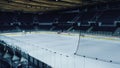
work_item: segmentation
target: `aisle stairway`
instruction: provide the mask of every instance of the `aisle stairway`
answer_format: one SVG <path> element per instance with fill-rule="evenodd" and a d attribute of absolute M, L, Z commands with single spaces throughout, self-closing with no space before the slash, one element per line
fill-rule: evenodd
<path fill-rule="evenodd" d="M 120 36 L 120 27 L 118 28 L 117 28 L 113 35 L 118 36 Z"/>

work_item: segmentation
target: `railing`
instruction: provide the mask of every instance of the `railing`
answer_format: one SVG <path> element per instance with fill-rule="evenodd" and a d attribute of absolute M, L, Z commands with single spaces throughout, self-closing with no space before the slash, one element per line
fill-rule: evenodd
<path fill-rule="evenodd" d="M 14 47 L 14 46 L 7 44 L 3 40 L 0 40 L 0 46 L 3 46 L 5 50 L 6 49 L 7 52 L 7 50 L 6 47 L 9 47 L 15 49 L 13 51 L 18 51 L 20 55 L 21 54 L 21 57 L 19 57 L 21 59 L 22 58 L 26 59 L 27 61 L 21 62 L 21 60 L 18 61 L 19 63 L 17 64 L 17 66 L 14 65 L 16 63 L 12 61 L 12 58 L 10 59 L 11 60 L 10 62 L 12 62 L 11 64 L 8 63 L 8 67 L 10 65 L 10 67 L 15 68 L 18 67 L 20 63 L 21 64 L 21 67 L 25 67 L 25 68 L 31 68 L 32 66 L 33 68 L 53 68 L 52 67 L 46 64 L 47 64 L 31 56 L 20 49 L 19 47 Z M 2 64 L 0 64 L 0 68 L 2 67 L 3 68 L 4 65 L 4 68 L 7 68 L 7 67 L 5 67 L 6 64 L 5 65 Z M 0 56 L 1 58 L 3 58 L 3 56 Z M 1 60 L 0 62 L 4 63 Z M 5 54 L 2 54 L 5 55 Z M 16 54 L 15 54 L 17 56 Z M 0 47 L 1 48 L 1 47 Z M 12 56 L 13 57 L 13 56 Z"/>

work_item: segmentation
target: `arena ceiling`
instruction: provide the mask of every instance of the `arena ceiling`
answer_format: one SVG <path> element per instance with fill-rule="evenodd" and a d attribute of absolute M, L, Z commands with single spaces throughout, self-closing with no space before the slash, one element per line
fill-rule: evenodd
<path fill-rule="evenodd" d="M 85 5 L 94 4 L 99 2 L 103 2 L 112 1 L 114 0 L 0 0 L 0 10 L 3 11 L 21 11 L 32 12 L 36 12 L 49 11 L 58 10 L 71 8 L 78 7 Z"/>

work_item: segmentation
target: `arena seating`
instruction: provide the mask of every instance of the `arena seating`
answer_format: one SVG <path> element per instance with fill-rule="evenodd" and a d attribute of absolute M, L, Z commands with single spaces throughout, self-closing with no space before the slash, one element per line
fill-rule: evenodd
<path fill-rule="evenodd" d="M 100 31 L 109 32 L 113 32 L 118 28 L 111 26 L 113 27 L 105 26 L 101 26 L 99 27 L 98 25 L 97 27 L 93 27 L 93 30 L 91 31 Z"/>
<path fill-rule="evenodd" d="M 115 23 L 115 21 L 119 21 L 120 19 L 120 9 L 107 9 L 103 10 L 85 10 L 81 11 L 78 13 L 79 12 L 71 13 L 63 13 L 65 12 L 60 13 L 60 12 L 55 14 L 53 13 L 39 14 L 23 13 L 7 12 L 0 12 L 0 25 L 1 23 L 0 28 L 0 32 L 9 31 L 9 30 L 12 31 L 21 31 L 26 30 L 24 31 L 31 30 L 54 30 L 52 31 L 57 30 L 68 31 L 68 30 L 70 31 L 74 30 L 78 31 L 79 30 L 93 32 L 99 31 L 103 32 L 107 31 L 105 32 L 110 32 L 114 33 L 117 29 L 118 28 L 120 27 L 116 25 L 114 25 Z M 43 23 L 47 23 L 47 24 L 43 24 Z M 51 24 L 48 24 L 49 22 Z M 78 25 L 79 23 L 79 27 Z"/>
<path fill-rule="evenodd" d="M 120 14 L 120 12 L 119 14 L 120 10 L 106 10 L 105 12 L 104 10 L 100 16 L 97 21 L 100 22 L 102 22 L 102 24 L 107 24 L 105 25 L 113 24 L 115 20 L 117 20 Z"/>
<path fill-rule="evenodd" d="M 81 12 L 81 14 L 79 14 L 80 16 L 78 20 L 78 22 L 81 22 L 81 25 L 86 25 L 87 24 L 88 26 L 88 21 L 92 21 L 92 20 L 94 17 L 96 13 L 94 10 L 94 12 L 92 11 L 88 12 Z"/>

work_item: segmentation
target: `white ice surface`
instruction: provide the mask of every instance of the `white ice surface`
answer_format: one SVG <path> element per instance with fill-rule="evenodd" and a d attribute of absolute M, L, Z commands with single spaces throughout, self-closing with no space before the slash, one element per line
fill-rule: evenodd
<path fill-rule="evenodd" d="M 98 39 L 94 39 L 86 38 L 88 39 L 84 38 L 81 38 L 80 42 L 81 40 L 82 44 L 81 42 L 79 46 L 79 51 L 78 49 L 77 54 L 81 54 L 86 56 L 93 57 L 105 60 L 113 60 L 111 61 L 116 62 L 120 63 L 120 41 L 108 40 L 102 40 L 104 39 L 100 40 Z"/>
<path fill-rule="evenodd" d="M 1 39 L 5 40 L 8 44 L 12 44 L 11 45 L 20 47 L 20 48 L 28 53 L 32 56 L 46 63 L 54 68 L 120 68 L 120 65 L 118 64 L 114 64 L 101 61 L 95 60 L 88 58 L 86 58 L 74 55 L 74 53 L 76 50 L 76 49 L 78 42 L 78 36 L 70 36 L 54 34 L 25 34 L 27 35 L 13 36 L 7 36 L 9 37 L 0 36 L 0 40 Z M 107 42 L 111 42 L 110 48 L 112 45 L 116 45 L 112 47 L 116 48 L 117 53 L 113 53 L 116 55 L 114 59 L 119 61 L 120 60 L 119 56 L 120 56 L 119 52 L 120 50 L 118 47 L 119 47 L 119 43 L 118 41 L 114 41 L 100 40 L 98 41 L 101 41 L 101 43 L 97 44 L 99 43 L 93 43 L 94 41 L 97 42 L 97 39 L 83 38 L 81 38 L 81 44 L 83 47 L 83 51 L 87 50 L 86 52 L 82 52 L 80 51 L 78 52 L 83 54 L 83 53 L 88 56 L 91 56 L 92 58 L 92 54 L 96 54 L 95 50 L 98 46 L 96 46 L 102 44 L 102 42 L 104 42 L 107 44 L 106 41 Z M 100 53 L 96 56 L 102 58 L 101 54 L 105 55 L 107 54 L 103 52 L 105 51 L 99 51 Z M 94 50 L 89 48 L 88 44 L 93 44 L 89 47 L 94 48 Z M 105 49 L 101 46 L 98 47 L 101 49 Z M 112 50 L 110 53 L 111 54 L 113 54 Z M 84 44 L 85 46 L 82 45 Z M 105 45 L 107 46 L 109 45 L 107 45 Z M 80 49 L 82 49 L 81 47 Z M 95 45 L 95 48 L 94 47 Z"/>

